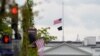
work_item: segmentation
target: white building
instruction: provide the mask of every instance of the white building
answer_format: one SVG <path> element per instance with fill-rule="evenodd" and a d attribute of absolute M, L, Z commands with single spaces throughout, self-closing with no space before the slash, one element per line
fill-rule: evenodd
<path fill-rule="evenodd" d="M 100 42 L 96 42 L 94 38 L 94 41 L 92 38 L 92 41 L 95 42 L 95 46 L 93 42 L 93 45 L 92 44 L 90 45 L 89 46 L 90 42 L 86 43 L 88 44 L 86 46 L 84 41 L 80 42 L 76 42 L 75 40 L 75 42 L 71 41 L 63 42 L 48 42 L 48 44 L 46 44 L 44 51 L 44 56 L 100 56 Z M 89 40 L 88 38 L 85 40 L 91 41 L 91 37 Z"/>

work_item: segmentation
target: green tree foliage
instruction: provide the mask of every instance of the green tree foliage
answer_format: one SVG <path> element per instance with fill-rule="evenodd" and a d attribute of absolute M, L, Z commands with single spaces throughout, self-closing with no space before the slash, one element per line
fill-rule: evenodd
<path fill-rule="evenodd" d="M 38 56 L 37 53 L 37 48 L 30 48 L 29 45 L 28 34 L 28 30 L 30 26 L 33 26 L 34 28 L 34 21 L 33 23 L 34 19 L 34 15 L 35 17 L 38 13 L 38 11 L 33 13 L 32 10 L 32 5 L 33 5 L 35 4 L 31 2 L 34 2 L 31 0 L 27 0 L 27 2 L 21 9 L 22 16 L 23 20 L 22 22 L 23 34 L 23 41 L 21 51 L 21 55 L 19 56 Z M 37 39 L 40 37 L 44 37 L 44 38 L 46 42 L 49 41 L 56 39 L 56 37 L 55 36 L 51 36 L 48 32 L 47 30 L 49 29 L 46 28 L 42 28 L 38 30 L 37 35 Z"/>
<path fill-rule="evenodd" d="M 4 32 L 10 35 L 12 34 L 11 26 L 10 28 L 7 23 L 4 22 L 4 18 L 5 20 L 8 15 L 9 14 L 5 12 L 5 7 L 4 9 L 5 4 L 5 0 L 4 1 L 2 0 L 3 1 L 2 6 L 4 7 L 1 8 L 0 15 L 0 31 Z"/>
<path fill-rule="evenodd" d="M 54 40 L 58 37 L 54 36 L 51 36 L 49 32 L 48 33 L 49 28 L 42 28 L 38 30 L 37 35 L 38 38 L 43 37 L 45 41 L 46 42 Z"/>
<path fill-rule="evenodd" d="M 23 41 L 22 46 L 21 55 L 19 56 L 37 56 L 37 48 L 35 48 L 29 47 L 28 33 L 28 30 L 31 25 L 32 27 L 33 22 L 32 24 L 32 20 L 35 18 L 33 18 L 32 7 L 31 9 L 32 5 L 30 4 L 29 3 L 30 0 L 27 0 L 27 2 L 21 9 L 23 19 L 22 23 L 23 33 Z M 32 1 L 31 0 L 31 2 L 32 2 Z"/>
<path fill-rule="evenodd" d="M 11 26 L 10 28 L 5 22 L 4 24 L 3 18 L 0 18 L 0 31 L 4 32 L 10 35 L 12 34 Z"/>
<path fill-rule="evenodd" d="M 23 41 L 22 45 L 21 56 L 28 56 L 28 51 L 29 53 L 28 48 L 28 44 L 29 46 L 28 41 L 28 34 L 27 30 L 29 29 L 30 21 L 30 17 L 31 17 L 29 12 L 29 8 L 26 6 L 25 5 L 22 9 L 22 13 L 23 21 L 22 22 L 23 26 L 22 24 L 23 32 Z"/>

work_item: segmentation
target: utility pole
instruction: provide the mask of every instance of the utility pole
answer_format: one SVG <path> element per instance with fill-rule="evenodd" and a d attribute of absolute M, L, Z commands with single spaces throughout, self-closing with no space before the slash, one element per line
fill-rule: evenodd
<path fill-rule="evenodd" d="M 64 30 L 64 0 L 62 0 L 62 30 L 63 28 L 62 33 L 62 41 L 65 42 Z"/>

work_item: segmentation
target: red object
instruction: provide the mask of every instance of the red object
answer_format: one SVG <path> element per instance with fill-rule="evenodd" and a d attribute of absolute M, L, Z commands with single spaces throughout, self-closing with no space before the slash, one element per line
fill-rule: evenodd
<path fill-rule="evenodd" d="M 62 21 L 62 19 L 60 18 L 55 20 L 54 21 L 54 25 L 57 24 L 61 23 Z"/>
<path fill-rule="evenodd" d="M 9 41 L 9 36 L 6 36 L 5 34 L 4 39 L 4 43 L 8 43 Z"/>
<path fill-rule="evenodd" d="M 13 14 L 17 14 L 18 12 L 18 8 L 17 7 L 13 7 L 11 10 L 12 15 Z"/>

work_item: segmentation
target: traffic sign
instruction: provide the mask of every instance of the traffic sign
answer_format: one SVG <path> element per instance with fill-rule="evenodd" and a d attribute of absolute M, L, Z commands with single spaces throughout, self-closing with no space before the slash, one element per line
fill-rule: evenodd
<path fill-rule="evenodd" d="M 36 41 L 37 29 L 35 28 L 30 28 L 28 31 L 28 35 L 30 44 L 34 42 L 35 41 Z"/>

